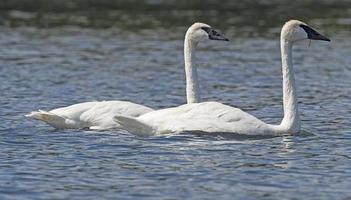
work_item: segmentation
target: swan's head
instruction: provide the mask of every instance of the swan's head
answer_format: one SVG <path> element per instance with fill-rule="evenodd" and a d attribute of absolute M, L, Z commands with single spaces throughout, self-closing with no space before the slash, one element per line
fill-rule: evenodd
<path fill-rule="evenodd" d="M 209 40 L 213 40 L 230 41 L 218 31 L 214 29 L 210 26 L 206 24 L 202 23 L 195 23 L 191 26 L 190 26 L 186 33 L 186 38 L 190 39 L 191 41 L 196 43 L 205 41 Z"/>
<path fill-rule="evenodd" d="M 299 41 L 307 39 L 315 40 L 319 40 L 330 41 L 330 39 L 322 35 L 310 27 L 305 23 L 297 20 L 291 20 L 287 22 L 286 22 L 282 29 L 281 33 L 281 37 L 288 41 L 293 42 Z"/>

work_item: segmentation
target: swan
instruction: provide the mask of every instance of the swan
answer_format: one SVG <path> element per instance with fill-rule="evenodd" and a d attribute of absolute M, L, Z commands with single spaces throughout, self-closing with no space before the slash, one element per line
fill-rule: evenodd
<path fill-rule="evenodd" d="M 113 117 L 117 115 L 122 115 L 132 117 L 137 117 L 143 114 L 153 111 L 153 109 L 145 106 L 126 101 L 103 101 L 99 102 L 88 102 L 76 104 L 66 107 L 59 108 L 48 111 L 40 110 L 31 112 L 31 113 L 24 116 L 42 121 L 58 129 L 78 129 L 87 128 L 97 130 L 105 130 L 117 128 L 121 128 L 119 124 L 115 122 Z M 189 27 L 186 33 L 184 43 L 184 54 L 186 83 L 186 95 L 188 103 L 196 103 L 200 102 L 199 85 L 197 75 L 197 70 L 194 62 L 195 58 L 195 50 L 198 44 L 198 43 L 210 40 L 218 40 L 227 41 L 229 40 L 209 25 L 198 22 Z"/>
<path fill-rule="evenodd" d="M 281 31 L 281 36 L 280 40 L 281 46 L 283 84 L 283 101 L 284 117 L 279 125 L 275 125 L 267 124 L 253 116 L 239 109 L 216 102 L 207 102 L 187 104 L 172 108 L 164 109 L 147 113 L 136 118 L 125 116 L 116 116 L 115 119 L 122 127 L 133 134 L 142 135 L 167 134 L 181 132 L 193 132 L 191 131 L 210 133 L 232 133 L 248 135 L 263 135 L 276 136 L 296 133 L 300 131 L 300 121 L 294 76 L 292 57 L 292 47 L 295 42 L 307 39 L 314 40 L 320 40 L 331 41 L 328 38 L 320 34 L 305 23 L 297 20 L 291 20 L 285 23 Z"/>

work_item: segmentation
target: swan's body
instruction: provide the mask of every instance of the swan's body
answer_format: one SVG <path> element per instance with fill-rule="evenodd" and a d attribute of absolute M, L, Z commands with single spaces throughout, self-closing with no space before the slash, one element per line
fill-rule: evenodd
<path fill-rule="evenodd" d="M 137 118 L 122 116 L 117 116 L 116 119 L 125 129 L 134 134 L 141 135 L 170 134 L 172 133 L 197 131 L 211 133 L 243 133 L 253 135 L 269 135 L 275 130 L 274 126 L 266 124 L 253 116 L 237 108 L 226 105 L 216 102 L 204 102 L 200 103 L 187 104 L 180 106 L 147 113 Z"/>
<path fill-rule="evenodd" d="M 148 112 L 153 111 L 153 109 L 148 107 L 133 103 L 125 101 L 103 101 L 101 102 L 89 102 L 76 104 L 66 107 L 58 108 L 47 112 L 41 110 L 30 113 L 27 117 L 31 117 L 35 119 L 43 121 L 55 128 L 62 129 L 77 129 L 86 128 L 104 130 L 109 129 L 120 128 L 120 124 L 113 122 L 113 117 L 121 114 L 132 117 L 137 117 Z"/>
<path fill-rule="evenodd" d="M 293 69 L 292 64 L 292 44 L 296 41 L 306 39 L 330 40 L 321 35 L 306 25 L 306 24 L 296 20 L 291 20 L 284 25 L 281 34 L 282 74 L 283 72 L 283 97 L 284 117 L 280 125 L 273 125 L 267 124 L 247 113 L 239 109 L 219 103 L 213 102 L 195 103 L 172 108 L 155 111 L 148 113 L 136 118 L 121 116 L 116 116 L 116 121 L 129 131 L 135 134 L 149 135 L 158 134 L 164 134 L 188 131 L 198 131 L 210 133 L 226 132 L 250 135 L 281 135 L 285 134 L 296 133 L 300 131 L 300 122 Z"/>
<path fill-rule="evenodd" d="M 58 129 L 77 129 L 86 128 L 104 130 L 109 129 L 120 128 L 121 126 L 114 121 L 114 116 L 119 115 L 130 117 L 137 117 L 143 114 L 153 111 L 153 109 L 145 106 L 125 101 L 103 101 L 101 102 L 89 102 L 76 104 L 66 107 L 55 109 L 47 112 L 41 110 L 32 112 L 26 116 L 42 121 Z M 194 23 L 188 30 L 185 37 L 184 48 L 184 54 L 187 89 L 187 103 L 194 103 L 200 101 L 199 87 L 196 68 L 194 61 L 195 59 L 195 50 L 199 42 L 210 40 L 228 40 L 208 25 L 201 23 Z"/>

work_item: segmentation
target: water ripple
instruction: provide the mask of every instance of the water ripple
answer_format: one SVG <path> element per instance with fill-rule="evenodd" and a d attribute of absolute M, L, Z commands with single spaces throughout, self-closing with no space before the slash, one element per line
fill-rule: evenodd
<path fill-rule="evenodd" d="M 0 79 L 1 83 L 0 110 L 0 195 L 1 199 L 163 199 L 291 199 L 346 199 L 351 197 L 350 188 L 351 179 L 350 78 L 349 52 L 351 52 L 350 35 L 334 36 L 332 45 L 314 42 L 308 49 L 307 44 L 299 44 L 294 52 L 303 132 L 299 135 L 278 137 L 246 137 L 221 134 L 210 136 L 199 133 L 139 138 L 122 131 L 54 130 L 46 125 L 24 118 L 24 114 L 37 109 L 49 109 L 85 101 L 118 99 L 129 100 L 156 108 L 174 106 L 184 103 L 184 78 L 182 55 L 182 35 L 167 31 L 158 33 L 147 31 L 133 34 L 121 33 L 113 29 L 96 30 L 83 28 L 79 34 L 74 28 L 43 29 L 27 28 L 2 28 L 0 34 Z M 200 45 L 199 60 L 199 71 L 204 99 L 220 101 L 241 108 L 270 123 L 279 123 L 282 117 L 279 45 L 276 39 L 234 37 L 230 44 L 209 43 Z"/>

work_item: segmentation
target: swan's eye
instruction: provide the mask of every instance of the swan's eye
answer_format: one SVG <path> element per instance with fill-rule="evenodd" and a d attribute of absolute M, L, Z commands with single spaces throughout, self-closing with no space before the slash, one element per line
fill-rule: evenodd
<path fill-rule="evenodd" d="M 220 36 L 220 35 L 217 31 L 213 30 L 212 31 L 212 35 L 216 36 Z"/>
<path fill-rule="evenodd" d="M 209 27 L 203 27 L 200 29 L 202 29 L 208 34 L 212 36 L 221 36 L 221 34 L 220 34 L 215 30 Z"/>
<path fill-rule="evenodd" d="M 210 40 L 215 40 L 230 41 L 226 38 L 221 34 L 217 31 L 209 27 L 203 27 L 200 29 L 202 29 L 207 33 Z"/>
<path fill-rule="evenodd" d="M 203 30 L 208 34 L 210 34 L 212 31 L 213 30 L 209 27 L 201 27 L 202 31 Z"/>
<path fill-rule="evenodd" d="M 307 34 L 318 35 L 320 35 L 320 33 L 319 33 L 313 29 L 307 26 L 302 24 L 302 25 L 299 26 L 304 29 Z"/>

